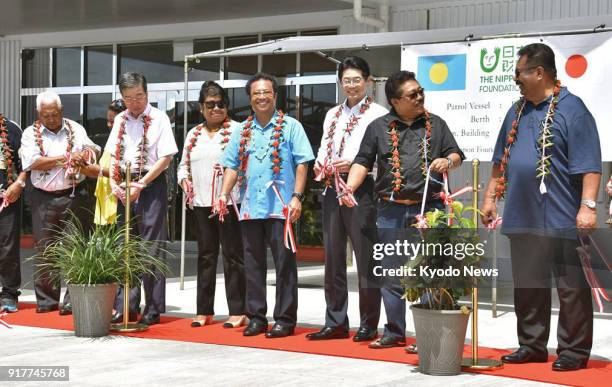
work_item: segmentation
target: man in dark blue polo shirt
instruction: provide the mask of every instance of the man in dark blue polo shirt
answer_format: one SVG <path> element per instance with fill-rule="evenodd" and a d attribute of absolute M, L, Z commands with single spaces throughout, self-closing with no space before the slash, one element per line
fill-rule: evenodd
<path fill-rule="evenodd" d="M 514 288 L 514 298 L 519 348 L 516 352 L 502 357 L 502 361 L 509 363 L 546 362 L 551 313 L 551 271 L 555 279 L 560 305 L 557 335 L 558 343 L 557 358 L 552 367 L 555 371 L 567 371 L 586 367 L 592 344 L 593 318 L 591 292 L 585 280 L 577 253 L 579 231 L 596 227 L 595 201 L 601 178 L 602 161 L 598 132 L 593 117 L 581 99 L 571 93 L 557 81 L 554 53 L 548 46 L 536 42 L 520 49 L 514 77 L 523 97 L 513 105 L 507 114 L 498 137 L 493 157 L 494 163 L 483 206 L 483 223 L 487 224 L 497 216 L 495 199 L 506 198 L 502 232 L 510 238 Z"/>

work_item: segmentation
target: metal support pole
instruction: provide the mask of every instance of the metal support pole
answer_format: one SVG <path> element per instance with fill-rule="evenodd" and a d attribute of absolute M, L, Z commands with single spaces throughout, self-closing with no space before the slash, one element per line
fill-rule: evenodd
<path fill-rule="evenodd" d="M 185 193 L 184 190 L 182 194 L 181 211 L 181 230 L 180 263 L 180 290 L 184 290 L 185 255 L 186 229 L 186 216 Z M 188 118 L 188 84 L 189 62 L 188 58 L 186 56 L 184 66 L 184 89 L 183 134 L 183 140 L 186 141 Z"/>
<path fill-rule="evenodd" d="M 483 370 L 490 369 L 494 369 L 503 367 L 503 363 L 501 361 L 494 359 L 478 358 L 478 289 L 476 279 L 474 279 L 474 286 L 472 290 L 472 317 L 471 332 L 472 336 L 471 349 L 471 358 L 463 358 L 462 366 L 466 368 Z M 472 163 L 473 169 L 473 220 L 476 227 L 478 224 L 478 197 L 479 165 L 480 163 L 478 159 L 474 159 Z"/>

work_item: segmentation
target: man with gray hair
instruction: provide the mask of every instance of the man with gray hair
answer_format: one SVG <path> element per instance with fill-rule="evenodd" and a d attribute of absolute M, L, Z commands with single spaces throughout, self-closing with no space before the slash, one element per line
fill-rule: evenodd
<path fill-rule="evenodd" d="M 129 72 L 121 75 L 118 84 L 127 110 L 117 115 L 105 149 L 112 155 L 110 168 L 111 184 L 114 193 L 120 200 L 118 207 L 119 222 L 123 222 L 123 202 L 130 200 L 134 217 L 131 228 L 145 240 L 161 243 L 167 239 L 167 181 L 165 172 L 173 157 L 178 151 L 170 120 L 166 114 L 148 103 L 147 84 L 145 77 L 139 73 Z M 165 277 L 158 271 L 151 275 L 145 275 L 142 279 L 145 295 L 145 308 L 139 323 L 150 325 L 159 323 L 161 313 L 165 313 Z M 129 319 L 135 321 L 140 301 L 140 286 L 131 288 Z M 115 312 L 112 321 L 119 322 L 123 320 L 123 288 L 120 288 L 115 304 Z M 125 198 L 125 166 L 127 161 L 131 162 L 131 175 L 130 198 Z"/>
<path fill-rule="evenodd" d="M 85 231 L 90 229 L 93 220 L 90 196 L 84 182 L 86 176 L 96 177 L 96 169 L 91 166 L 100 149 L 89 138 L 84 128 L 78 123 L 63 116 L 63 107 L 59 96 L 50 90 L 37 95 L 36 103 L 38 119 L 35 123 L 24 130 L 21 142 L 21 163 L 24 171 L 29 171 L 33 188 L 29 201 L 31 207 L 34 238 L 39 256 L 34 265 L 39 263 L 45 248 L 52 240 L 64 221 L 73 213 Z M 60 284 L 51 282 L 49 272 L 36 270 L 34 274 L 34 285 L 37 303 L 37 314 L 58 310 L 60 297 Z M 72 314 L 72 308 L 67 291 L 59 314 Z"/>

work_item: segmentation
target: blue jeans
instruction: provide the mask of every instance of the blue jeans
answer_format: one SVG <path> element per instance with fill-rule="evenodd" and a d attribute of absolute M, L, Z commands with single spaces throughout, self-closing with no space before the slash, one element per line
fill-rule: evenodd
<path fill-rule="evenodd" d="M 398 239 L 397 230 L 402 229 L 409 228 L 416 223 L 416 215 L 420 214 L 421 204 L 411 205 L 410 206 L 382 200 L 379 200 L 377 204 L 377 222 L 378 240 L 382 243 L 393 243 Z M 387 323 L 384 329 L 384 336 L 396 339 L 405 339 L 406 322 L 405 318 L 406 310 L 406 305 L 405 300 L 401 298 L 405 291 L 398 278 L 383 281 L 381 292 L 387 318 Z M 406 258 L 404 257 L 385 257 L 382 261 L 383 268 L 396 268 L 402 265 Z M 425 204 L 425 212 L 435 209 L 445 210 L 442 201 L 432 201 Z"/>

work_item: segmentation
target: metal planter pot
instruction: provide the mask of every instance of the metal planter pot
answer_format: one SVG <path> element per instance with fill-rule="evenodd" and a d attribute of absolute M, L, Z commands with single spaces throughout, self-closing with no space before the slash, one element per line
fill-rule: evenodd
<path fill-rule="evenodd" d="M 469 314 L 465 314 L 460 310 L 431 310 L 422 308 L 422 305 L 410 305 L 414 320 L 419 361 L 419 370 L 425 374 L 442 376 L 447 375 L 456 375 L 460 373 Z"/>
<path fill-rule="evenodd" d="M 73 310 L 73 320 L 75 335 L 79 337 L 100 337 L 108 335 L 112 316 L 112 311 L 116 295 L 117 288 L 117 284 L 104 284 L 88 285 L 68 284 Z"/>

